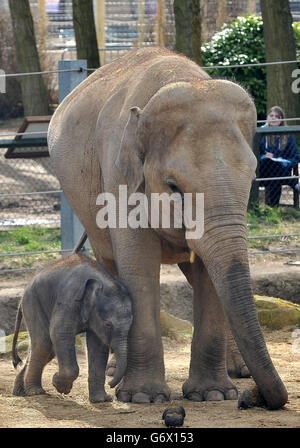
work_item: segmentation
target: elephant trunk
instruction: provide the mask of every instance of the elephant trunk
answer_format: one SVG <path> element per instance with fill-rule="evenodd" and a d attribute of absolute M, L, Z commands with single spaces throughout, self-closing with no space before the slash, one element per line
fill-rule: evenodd
<path fill-rule="evenodd" d="M 113 378 L 109 383 L 111 388 L 115 387 L 121 380 L 125 374 L 127 367 L 127 356 L 128 348 L 127 339 L 128 335 L 124 336 L 112 337 L 111 347 L 115 355 L 116 359 L 116 369 Z"/>
<path fill-rule="evenodd" d="M 233 336 L 249 370 L 269 408 L 277 409 L 283 406 L 287 401 L 287 391 L 271 361 L 259 323 L 252 290 L 249 266 L 245 224 L 241 223 L 231 227 L 227 225 L 223 227 L 219 225 L 210 227 L 208 222 L 208 230 L 200 240 L 188 240 L 189 247 L 202 259 L 217 292 L 222 302 Z"/>

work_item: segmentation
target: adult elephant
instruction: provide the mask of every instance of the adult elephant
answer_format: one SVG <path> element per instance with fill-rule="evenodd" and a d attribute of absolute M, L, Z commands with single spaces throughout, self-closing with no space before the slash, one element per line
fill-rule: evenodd
<path fill-rule="evenodd" d="M 252 100 L 240 86 L 225 80 L 213 80 L 197 65 L 187 58 L 159 48 L 145 48 L 129 52 L 123 57 L 97 70 L 68 95 L 57 109 L 50 123 L 48 139 L 50 154 L 61 185 L 70 203 L 86 230 L 96 258 L 102 261 L 113 274 L 117 274 L 128 286 L 133 296 L 134 308 L 134 320 L 129 337 L 127 373 L 117 391 L 118 398 L 124 401 L 143 402 L 161 402 L 169 399 L 170 391 L 166 383 L 160 327 L 160 263 L 177 263 L 194 288 L 194 330 L 189 377 L 182 387 L 185 398 L 199 401 L 208 400 L 237 399 L 237 391 L 227 373 L 225 328 L 228 321 L 237 345 L 267 405 L 274 410 L 287 402 L 287 392 L 270 359 L 258 320 L 252 292 L 247 253 L 246 211 L 251 183 L 255 174 L 256 160 L 250 147 L 256 126 L 256 112 Z M 150 201 L 150 193 L 204 193 L 204 235 L 199 239 L 186 238 L 185 228 L 133 228 L 128 226 L 102 229 L 97 226 L 96 217 L 99 210 L 95 200 L 100 192 L 112 193 L 118 201 L 120 185 L 127 185 L 128 193 L 143 192 Z M 190 252 L 196 255 L 194 263 L 190 263 Z"/>

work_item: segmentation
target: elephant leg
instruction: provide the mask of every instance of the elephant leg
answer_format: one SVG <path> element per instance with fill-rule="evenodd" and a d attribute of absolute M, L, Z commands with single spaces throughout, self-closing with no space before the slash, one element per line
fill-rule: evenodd
<path fill-rule="evenodd" d="M 133 300 L 133 322 L 129 333 L 128 344 L 128 356 L 127 371 L 116 391 L 117 397 L 121 401 L 138 403 L 147 402 L 163 402 L 169 400 L 170 391 L 165 381 L 165 373 L 163 357 L 163 349 L 160 331 L 160 287 L 159 280 L 160 274 L 161 248 L 158 236 L 147 229 L 119 229 L 115 234 L 111 228 L 114 253 L 120 279 L 125 282 L 131 293 Z"/>
<path fill-rule="evenodd" d="M 185 398 L 195 401 L 217 401 L 227 399 L 237 399 L 237 390 L 228 375 L 226 365 L 226 340 L 225 317 L 222 305 L 216 293 L 206 269 L 200 259 L 197 256 L 194 264 L 186 263 L 179 264 L 180 268 L 187 278 L 189 282 L 193 287 L 194 293 L 194 331 L 191 350 L 191 360 L 188 380 L 183 384 L 183 393 Z"/>
<path fill-rule="evenodd" d="M 230 377 L 235 378 L 249 378 L 250 374 L 249 370 L 244 361 L 233 337 L 231 331 L 227 322 L 226 323 L 226 327 L 227 349 L 226 357 L 227 365 L 227 370 Z"/>
<path fill-rule="evenodd" d="M 30 358 L 27 358 L 25 365 L 15 378 L 13 390 L 13 395 L 18 396 L 25 396 L 25 391 L 24 378 L 28 365 L 28 359 Z"/>
<path fill-rule="evenodd" d="M 87 331 L 86 336 L 87 341 L 88 359 L 88 372 L 89 398 L 90 402 L 95 403 L 99 402 L 110 401 L 110 398 L 105 392 L 104 386 L 105 382 L 105 370 L 108 358 L 109 350 L 107 346 L 103 344 L 101 340 L 91 331 Z"/>
<path fill-rule="evenodd" d="M 65 333 L 57 328 L 63 328 L 63 323 L 57 322 L 56 328 L 51 331 L 51 339 L 53 343 L 54 351 L 57 358 L 59 367 L 59 371 L 54 374 L 52 379 L 52 383 L 58 392 L 62 393 L 67 394 L 71 391 L 73 383 L 79 374 L 79 369 L 76 358 L 75 343 L 75 335 L 68 332 Z"/>
<path fill-rule="evenodd" d="M 22 376 L 24 377 L 24 395 L 29 396 L 42 394 L 46 393 L 42 387 L 42 374 L 43 370 L 47 363 L 53 359 L 54 355 L 52 349 L 52 345 L 50 339 L 47 344 L 43 341 L 38 340 L 38 341 L 31 344 L 30 352 L 28 362 L 27 361 L 23 371 L 20 372 L 20 376 L 19 380 L 21 380 Z"/>

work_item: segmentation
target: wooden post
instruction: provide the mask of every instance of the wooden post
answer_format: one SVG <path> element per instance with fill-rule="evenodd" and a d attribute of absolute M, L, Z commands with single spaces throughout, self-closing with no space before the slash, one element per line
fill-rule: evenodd
<path fill-rule="evenodd" d="M 250 15 L 256 14 L 256 0 L 248 0 L 247 9 L 247 14 L 252 14 Z"/>
<path fill-rule="evenodd" d="M 144 18 L 145 10 L 145 0 L 139 0 L 138 5 L 138 46 L 141 47 L 142 47 L 144 42 L 145 42 L 145 16 Z"/>
<path fill-rule="evenodd" d="M 161 47 L 165 47 L 165 31 L 166 27 L 165 8 L 165 0 L 157 0 L 157 23 L 156 28 L 157 32 L 156 33 L 156 44 Z"/>
<path fill-rule="evenodd" d="M 223 24 L 226 22 L 227 16 L 227 1 L 225 0 L 220 0 L 218 3 L 218 9 L 216 23 L 216 27 L 218 31 L 222 28 Z"/>
<path fill-rule="evenodd" d="M 104 48 L 105 46 L 105 0 L 96 0 L 95 15 L 96 30 L 97 38 L 98 48 Z M 102 51 L 99 52 L 100 62 L 101 66 L 104 65 L 105 61 L 105 53 Z"/>
<path fill-rule="evenodd" d="M 207 1 L 202 2 L 201 0 L 200 4 L 201 16 L 201 34 L 202 42 L 204 43 L 208 41 L 209 39 L 209 32 L 207 24 L 208 23 L 207 16 Z"/>
<path fill-rule="evenodd" d="M 45 0 L 38 0 L 39 20 L 38 24 L 39 30 L 39 34 L 38 39 L 40 47 L 39 55 L 40 57 L 41 69 L 46 71 L 47 67 L 47 49 L 46 45 L 47 39 L 47 23 L 46 4 Z"/>
<path fill-rule="evenodd" d="M 255 181 L 253 181 L 250 193 L 249 201 L 248 205 L 248 209 L 252 208 L 259 204 L 259 182 Z M 260 161 L 260 134 L 256 133 L 253 139 L 253 148 L 254 156 L 255 154 L 257 160 L 256 177 L 260 176 L 259 175 Z"/>

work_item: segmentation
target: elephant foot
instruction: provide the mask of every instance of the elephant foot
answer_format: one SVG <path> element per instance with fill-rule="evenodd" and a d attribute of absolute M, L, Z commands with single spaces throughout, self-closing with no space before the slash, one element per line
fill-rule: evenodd
<path fill-rule="evenodd" d="M 232 400 L 236 400 L 238 397 L 238 393 L 236 388 L 232 382 L 226 381 L 224 383 L 220 382 L 217 384 L 210 384 L 207 382 L 198 382 L 190 380 L 187 380 L 184 384 L 182 389 L 184 398 L 193 401 L 213 401 Z"/>
<path fill-rule="evenodd" d="M 15 396 L 23 396 L 27 395 L 25 393 L 24 384 L 20 384 L 16 383 L 18 384 L 15 383 L 12 394 Z"/>
<path fill-rule="evenodd" d="M 116 391 L 116 396 L 119 401 L 137 403 L 162 403 L 166 402 L 170 400 L 170 390 L 166 383 L 162 382 L 158 382 L 154 383 L 150 381 L 148 383 L 135 381 L 131 381 L 124 379 L 117 388 Z"/>
<path fill-rule="evenodd" d="M 72 388 L 73 382 L 73 381 L 68 378 L 60 376 L 58 375 L 60 374 L 56 373 L 53 375 L 52 382 L 53 385 L 59 393 L 68 394 L 69 394 Z"/>
<path fill-rule="evenodd" d="M 244 390 L 241 396 L 238 401 L 238 409 L 248 409 L 254 407 L 261 407 L 266 408 L 267 404 L 260 392 L 257 386 L 255 386 L 250 390 L 248 389 Z"/>
<path fill-rule="evenodd" d="M 46 394 L 45 390 L 40 386 L 29 386 L 25 388 L 25 391 L 24 396 L 44 395 L 45 394 Z"/>
<path fill-rule="evenodd" d="M 228 362 L 228 366 L 227 367 L 228 371 L 228 375 L 232 378 L 248 378 L 251 376 L 248 368 L 244 362 L 243 360 L 235 361 L 232 360 L 232 362 Z"/>
<path fill-rule="evenodd" d="M 251 376 L 249 370 L 244 361 L 237 347 L 235 342 L 231 336 L 228 343 L 226 359 L 228 375 L 232 378 L 248 378 Z"/>
<path fill-rule="evenodd" d="M 113 400 L 112 396 L 107 394 L 103 391 L 104 392 L 99 392 L 94 394 L 90 394 L 89 401 L 92 403 L 96 403 L 109 402 L 113 401 Z"/>

